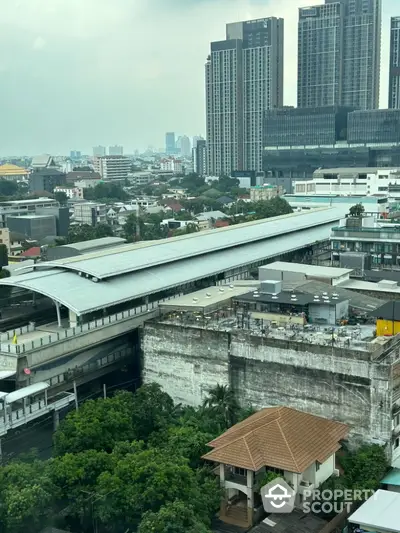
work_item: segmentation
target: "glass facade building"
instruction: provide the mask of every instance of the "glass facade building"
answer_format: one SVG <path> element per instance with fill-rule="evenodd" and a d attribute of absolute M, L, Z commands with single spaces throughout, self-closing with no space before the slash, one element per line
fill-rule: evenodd
<path fill-rule="evenodd" d="M 361 146 L 351 145 L 346 142 L 342 142 L 332 146 L 288 147 L 266 147 L 264 151 L 264 170 L 267 182 L 273 185 L 283 186 L 287 193 L 293 193 L 292 182 L 301 180 L 312 179 L 313 172 L 319 168 L 356 167 L 400 167 L 400 143 L 391 145 L 367 145 Z"/>
<path fill-rule="evenodd" d="M 338 141 L 346 139 L 347 127 L 347 120 L 348 114 L 355 109 L 336 106 L 327 106 L 329 107 L 311 108 L 285 108 L 270 110 L 265 112 L 264 128 L 264 146 L 270 147 L 275 146 L 282 146 L 333 145 Z"/>
<path fill-rule="evenodd" d="M 298 107 L 315 107 L 333 105 L 353 106 L 358 109 L 378 109 L 379 97 L 381 33 L 381 0 L 326 0 L 323 5 L 301 8 L 299 12 L 298 37 Z"/>
<path fill-rule="evenodd" d="M 379 110 L 357 111 L 350 113 L 348 120 L 348 130 L 347 139 L 349 143 L 400 143 L 400 109 L 387 109 L 385 110 Z"/>

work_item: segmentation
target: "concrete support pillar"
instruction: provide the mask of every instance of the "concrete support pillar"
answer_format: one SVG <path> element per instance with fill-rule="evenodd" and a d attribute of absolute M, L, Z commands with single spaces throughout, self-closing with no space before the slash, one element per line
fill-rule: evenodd
<path fill-rule="evenodd" d="M 60 420 L 59 417 L 59 411 L 55 410 L 54 409 L 53 416 L 53 431 L 56 431 L 58 429 Z"/>
<path fill-rule="evenodd" d="M 60 312 L 60 306 L 59 302 L 55 301 L 54 302 L 56 308 L 57 318 L 58 326 L 60 327 L 62 326 Z"/>
<path fill-rule="evenodd" d="M 77 327 L 78 323 L 78 319 L 77 314 L 70 310 L 69 311 L 69 324 L 70 328 Z"/>
<path fill-rule="evenodd" d="M 253 524 L 254 500 L 254 472 L 250 470 L 247 470 L 247 504 L 248 520 L 248 524 L 251 525 Z"/>
<path fill-rule="evenodd" d="M 220 464 L 219 466 L 220 470 L 220 483 L 221 487 L 224 487 L 225 485 L 225 466 L 224 464 Z"/>

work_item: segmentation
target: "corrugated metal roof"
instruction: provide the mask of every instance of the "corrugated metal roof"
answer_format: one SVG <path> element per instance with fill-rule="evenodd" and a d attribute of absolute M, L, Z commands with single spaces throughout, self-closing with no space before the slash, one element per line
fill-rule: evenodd
<path fill-rule="evenodd" d="M 179 262 L 169 263 L 111 278 L 95 283 L 70 271 L 62 271 L 54 269 L 27 273 L 16 277 L 0 280 L 0 285 L 9 285 L 22 288 L 43 294 L 59 302 L 80 315 L 174 287 L 222 272 L 226 271 L 282 254 L 288 251 L 302 248 L 327 237 L 328 228 L 315 226 L 299 233 L 294 233 L 276 237 L 263 241 L 245 245 L 238 249 L 234 248 L 183 260 Z M 115 262 L 117 257 L 111 255 Z M 142 249 L 137 249 L 138 254 Z"/>
<path fill-rule="evenodd" d="M 346 211 L 341 207 L 331 207 L 333 208 L 320 209 L 307 213 L 295 213 L 272 218 L 189 235 L 184 239 L 172 239 L 158 241 L 151 246 L 132 250 L 127 247 L 100 252 L 90 259 L 84 256 L 78 257 L 58 263 L 37 264 L 37 268 L 51 266 L 72 270 L 79 271 L 99 279 L 104 279 L 155 266 L 238 246 L 286 234 L 329 224 L 341 219 Z M 326 227 L 321 239 L 328 239 L 330 232 L 330 228 Z M 101 257 L 101 262 L 97 259 Z"/>
<path fill-rule="evenodd" d="M 5 398 L 6 403 L 12 403 L 44 391 L 49 388 L 49 384 L 45 382 L 39 382 L 15 391 L 8 394 Z"/>
<path fill-rule="evenodd" d="M 78 251 L 83 251 L 95 249 L 102 247 L 102 246 L 121 245 L 126 242 L 126 239 L 115 237 L 105 237 L 103 238 L 95 239 L 87 241 L 64 245 L 62 247 L 72 248 Z"/>
<path fill-rule="evenodd" d="M 382 531 L 394 532 L 399 531 L 399 519 L 400 497 L 400 493 L 389 491 L 379 489 L 347 519 L 350 523 L 359 525 L 361 528 L 366 527 L 373 531 L 374 529 Z"/>

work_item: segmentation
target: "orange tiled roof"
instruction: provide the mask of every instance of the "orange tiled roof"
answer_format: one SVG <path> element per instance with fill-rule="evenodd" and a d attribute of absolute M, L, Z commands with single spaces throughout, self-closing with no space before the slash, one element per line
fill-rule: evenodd
<path fill-rule="evenodd" d="M 345 438 L 348 432 L 347 425 L 286 407 L 274 407 L 263 409 L 245 420 L 235 425 L 219 437 L 209 443 L 213 450 L 202 457 L 207 460 L 256 471 L 265 466 L 273 467 L 296 473 L 302 473 L 314 462 L 322 463 L 340 448 L 339 441 Z"/>

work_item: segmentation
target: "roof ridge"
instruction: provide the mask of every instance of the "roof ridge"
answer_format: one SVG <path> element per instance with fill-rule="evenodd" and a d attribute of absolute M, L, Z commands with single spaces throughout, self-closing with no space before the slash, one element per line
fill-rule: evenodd
<path fill-rule="evenodd" d="M 257 471 L 257 469 L 251 453 L 246 439 L 244 435 L 243 439 L 247 450 L 252 464 L 255 471 Z"/>
<path fill-rule="evenodd" d="M 281 432 L 283 438 L 285 442 L 291 456 L 294 464 L 296 468 L 296 471 L 300 471 L 299 469 L 299 465 L 298 465 L 296 460 L 295 459 L 291 449 L 289 445 L 283 430 L 280 423 L 280 419 L 276 420 L 278 427 Z"/>

